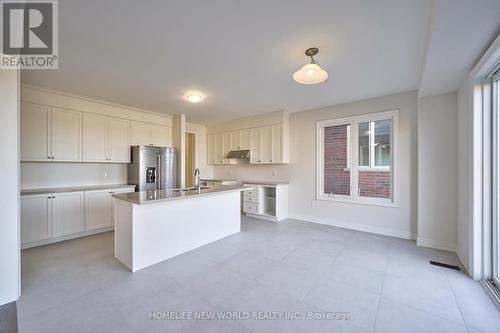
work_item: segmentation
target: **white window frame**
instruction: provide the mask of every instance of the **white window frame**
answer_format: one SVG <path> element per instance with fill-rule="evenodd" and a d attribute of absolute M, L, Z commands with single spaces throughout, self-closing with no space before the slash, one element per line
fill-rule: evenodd
<path fill-rule="evenodd" d="M 369 166 L 364 166 L 358 165 L 358 168 L 364 171 L 390 171 L 391 167 L 392 166 L 376 166 L 375 163 L 375 127 L 374 125 L 375 121 L 369 121 L 369 151 Z M 359 158 L 359 149 L 358 151 L 358 160 Z M 350 151 L 347 152 L 350 153 Z M 359 122 L 362 123 L 364 122 Z"/>
<path fill-rule="evenodd" d="M 346 202 L 350 203 L 397 207 L 399 175 L 398 177 L 399 152 L 398 148 L 399 140 L 399 110 L 388 111 L 366 114 L 357 116 L 317 121 L 316 128 L 316 200 L 332 201 L 337 202 Z M 347 148 L 347 167 L 350 171 L 350 195 L 330 194 L 324 193 L 324 129 L 329 126 L 350 125 L 350 132 L 348 132 L 347 139 L 350 143 Z M 358 141 L 358 127 L 359 123 L 379 121 L 391 119 L 391 167 L 358 167 L 359 152 Z M 391 169 L 391 198 L 376 198 L 359 196 L 358 189 L 358 170 L 370 170 L 374 171 L 381 170 L 386 171 Z M 372 160 L 370 157 L 370 165 Z"/>

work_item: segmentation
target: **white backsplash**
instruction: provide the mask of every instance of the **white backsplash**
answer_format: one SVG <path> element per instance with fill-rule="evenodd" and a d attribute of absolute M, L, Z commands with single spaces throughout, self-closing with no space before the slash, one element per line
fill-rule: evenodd
<path fill-rule="evenodd" d="M 238 164 L 233 165 L 221 165 L 213 166 L 213 179 L 233 179 L 242 180 L 265 181 L 289 181 L 290 168 L 290 164 L 274 165 L 260 165 Z"/>
<path fill-rule="evenodd" d="M 77 186 L 117 184 L 123 184 L 127 183 L 127 164 L 87 163 L 65 163 L 25 162 L 21 162 L 20 167 L 20 184 L 22 189 Z"/>

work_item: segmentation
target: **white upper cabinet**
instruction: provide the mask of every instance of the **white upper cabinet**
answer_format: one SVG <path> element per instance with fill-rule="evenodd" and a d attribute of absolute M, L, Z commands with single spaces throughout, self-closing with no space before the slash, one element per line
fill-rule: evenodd
<path fill-rule="evenodd" d="M 171 127 L 149 124 L 139 122 L 131 121 L 131 145 L 150 145 L 166 147 L 170 147 L 172 144 L 172 131 Z"/>
<path fill-rule="evenodd" d="M 272 125 L 259 127 L 248 129 L 244 129 L 237 131 L 207 135 L 207 158 L 208 164 L 229 164 L 230 160 L 226 158 L 228 152 L 232 150 L 250 150 L 250 164 L 271 164 L 288 163 L 288 152 L 287 154 L 288 144 L 287 127 L 283 124 Z"/>
<path fill-rule="evenodd" d="M 216 134 L 215 137 L 215 146 L 214 150 L 215 154 L 215 164 L 222 164 L 224 163 L 223 150 L 223 138 L 222 134 Z"/>
<path fill-rule="evenodd" d="M 260 147 L 260 156 L 259 160 L 263 163 L 271 163 L 272 161 L 272 126 L 268 126 L 264 127 L 260 127 L 260 133 L 261 137 L 260 142 L 261 146 Z"/>
<path fill-rule="evenodd" d="M 231 137 L 230 133 L 223 133 L 222 136 L 222 145 L 223 143 L 222 150 L 222 157 L 221 155 L 222 163 L 225 164 L 229 164 L 229 160 L 226 158 L 231 149 L 230 144 L 231 146 Z"/>
<path fill-rule="evenodd" d="M 249 129 L 243 129 L 245 130 L 241 130 L 230 132 L 230 150 L 248 150 L 250 149 L 251 141 L 251 130 Z"/>
<path fill-rule="evenodd" d="M 172 116 L 122 106 L 59 93 L 41 90 L 33 87 L 21 86 L 20 119 L 20 162 L 95 162 L 128 163 L 130 159 L 130 145 L 148 145 L 171 146 L 172 140 Z"/>
<path fill-rule="evenodd" d="M 211 134 L 207 136 L 207 164 L 212 165 L 212 164 L 216 164 L 215 147 L 215 135 L 213 134 Z"/>
<path fill-rule="evenodd" d="M 282 163 L 283 161 L 283 151 L 284 153 L 283 144 L 283 129 L 282 125 L 274 125 L 272 126 L 271 149 L 272 149 L 271 156 L 271 162 L 274 163 Z"/>
<path fill-rule="evenodd" d="M 170 127 L 155 125 L 150 125 L 150 144 L 157 146 L 164 147 L 168 147 L 172 146 L 172 131 Z"/>
<path fill-rule="evenodd" d="M 83 113 L 83 162 L 107 162 L 128 163 L 130 160 L 130 122 L 126 120 L 99 115 Z"/>
<path fill-rule="evenodd" d="M 251 146 L 251 129 L 245 129 L 240 131 L 241 133 L 241 149 L 244 150 L 249 150 Z"/>
<path fill-rule="evenodd" d="M 141 145 L 149 145 L 150 143 L 149 130 L 149 124 L 132 121 L 130 126 L 131 130 L 131 144 L 132 146 Z"/>
<path fill-rule="evenodd" d="M 62 109 L 50 109 L 44 106 L 26 103 L 21 103 L 21 113 L 20 117 L 21 121 L 21 161 L 54 161 L 77 162 L 82 160 L 81 148 L 82 122 L 82 112 Z"/>
<path fill-rule="evenodd" d="M 284 133 L 283 125 L 271 125 L 273 126 L 268 126 L 253 128 L 251 132 L 251 156 L 250 163 L 255 164 L 265 164 L 288 163 L 287 159 L 285 157 L 287 146 L 285 146 L 285 140 L 287 140 Z"/>
<path fill-rule="evenodd" d="M 82 161 L 81 147 L 82 125 L 81 127 L 82 112 L 59 109 L 52 109 L 50 118 L 51 122 L 51 154 L 52 160 L 58 161 L 73 162 Z"/>
<path fill-rule="evenodd" d="M 110 162 L 125 163 L 130 163 L 130 121 L 128 120 L 110 117 L 108 118 L 107 135 L 107 156 Z"/>
<path fill-rule="evenodd" d="M 230 150 L 238 150 L 242 149 L 242 144 L 241 131 L 234 131 L 230 133 L 231 144 L 230 145 Z"/>
<path fill-rule="evenodd" d="M 251 138 L 250 159 L 250 163 L 261 163 L 262 161 L 260 157 L 261 153 L 261 129 L 259 128 L 254 128 L 252 129 L 251 130 Z"/>
<path fill-rule="evenodd" d="M 107 161 L 107 117 L 102 115 L 83 113 L 83 161 L 88 162 L 103 162 Z"/>
<path fill-rule="evenodd" d="M 49 115 L 50 111 L 47 107 L 28 103 L 21 103 L 20 122 L 20 151 L 21 161 L 47 161 L 51 159 L 50 150 Z"/>
<path fill-rule="evenodd" d="M 228 153 L 231 149 L 230 145 L 231 139 L 230 133 L 221 133 L 219 134 L 215 134 L 213 139 L 209 139 L 214 141 L 214 148 L 209 148 L 209 150 L 213 150 L 214 158 L 214 164 L 229 164 L 229 160 L 226 157 Z"/>

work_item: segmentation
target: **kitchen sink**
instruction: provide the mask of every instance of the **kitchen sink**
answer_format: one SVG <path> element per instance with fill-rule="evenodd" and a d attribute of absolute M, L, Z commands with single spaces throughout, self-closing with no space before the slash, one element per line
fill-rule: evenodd
<path fill-rule="evenodd" d="M 198 188 L 195 187 L 185 187 L 187 188 L 183 188 L 173 189 L 173 191 L 183 192 L 195 190 Z M 211 187 L 209 186 L 201 186 L 200 189 L 208 189 Z"/>

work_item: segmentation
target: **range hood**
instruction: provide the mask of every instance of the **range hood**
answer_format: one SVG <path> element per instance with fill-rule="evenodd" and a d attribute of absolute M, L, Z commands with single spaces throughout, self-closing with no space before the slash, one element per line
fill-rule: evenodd
<path fill-rule="evenodd" d="M 250 157 L 250 150 L 231 150 L 226 157 L 228 159 L 249 159 Z"/>

